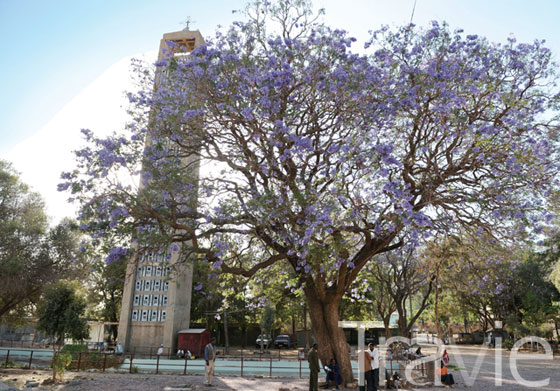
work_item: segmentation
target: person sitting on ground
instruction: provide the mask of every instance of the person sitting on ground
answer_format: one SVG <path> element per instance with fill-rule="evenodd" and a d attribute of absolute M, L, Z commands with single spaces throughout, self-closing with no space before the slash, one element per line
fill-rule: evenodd
<path fill-rule="evenodd" d="M 177 357 L 178 359 L 183 358 L 184 358 L 185 354 L 183 350 L 182 349 L 178 349 L 177 353 Z"/>
<path fill-rule="evenodd" d="M 400 375 L 395 371 L 392 376 L 393 384 L 393 386 L 397 389 L 399 389 L 402 385 L 402 381 Z"/>
<path fill-rule="evenodd" d="M 453 388 L 454 383 L 455 384 L 454 380 L 453 375 L 449 373 L 447 368 L 443 361 L 441 361 L 441 368 L 437 370 L 437 372 L 441 377 L 441 382 L 446 386 L 444 387 L 449 387 Z"/>
<path fill-rule="evenodd" d="M 339 386 L 342 382 L 342 378 L 340 373 L 340 369 L 337 363 L 336 359 L 332 358 L 329 362 L 329 364 L 324 368 L 326 372 L 326 384 L 323 388 L 329 388 L 329 380 L 333 380 L 337 389 L 339 389 Z"/>
<path fill-rule="evenodd" d="M 187 349 L 186 355 L 186 359 L 193 359 L 195 358 L 190 351 L 190 350 Z"/>

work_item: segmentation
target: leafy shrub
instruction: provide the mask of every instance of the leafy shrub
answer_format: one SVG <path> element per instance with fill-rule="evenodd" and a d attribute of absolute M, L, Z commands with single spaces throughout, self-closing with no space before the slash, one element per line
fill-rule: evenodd
<path fill-rule="evenodd" d="M 503 348 L 505 348 L 509 350 L 511 350 L 514 344 L 513 340 L 511 339 L 505 339 L 502 344 Z"/>
<path fill-rule="evenodd" d="M 62 380 L 64 376 L 65 371 L 70 365 L 72 361 L 72 357 L 71 353 L 60 352 L 56 354 L 53 360 L 53 376 L 54 380 L 58 379 Z"/>
<path fill-rule="evenodd" d="M 71 353 L 74 357 L 74 353 L 86 352 L 89 350 L 88 349 L 87 345 L 81 344 L 65 344 L 61 350 L 61 352 L 67 353 Z"/>

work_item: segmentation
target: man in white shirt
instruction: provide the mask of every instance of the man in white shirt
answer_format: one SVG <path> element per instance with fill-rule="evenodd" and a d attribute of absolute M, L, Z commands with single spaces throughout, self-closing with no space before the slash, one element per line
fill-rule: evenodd
<path fill-rule="evenodd" d="M 368 351 L 367 351 L 371 358 L 370 364 L 372 369 L 370 373 L 371 373 L 370 378 L 367 385 L 369 391 L 377 391 L 379 384 L 379 355 L 378 350 L 372 342 L 368 346 Z"/>
<path fill-rule="evenodd" d="M 157 353 L 156 353 L 158 357 L 162 355 L 163 353 L 163 344 L 161 344 L 157 351 Z"/>

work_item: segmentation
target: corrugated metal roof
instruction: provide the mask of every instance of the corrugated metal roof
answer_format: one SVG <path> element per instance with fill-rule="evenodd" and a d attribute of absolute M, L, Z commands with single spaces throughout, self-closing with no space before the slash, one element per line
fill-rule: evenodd
<path fill-rule="evenodd" d="M 180 333 L 196 334 L 200 334 L 205 331 L 207 330 L 205 329 L 184 329 L 186 330 L 181 330 L 177 333 L 181 334 Z"/>

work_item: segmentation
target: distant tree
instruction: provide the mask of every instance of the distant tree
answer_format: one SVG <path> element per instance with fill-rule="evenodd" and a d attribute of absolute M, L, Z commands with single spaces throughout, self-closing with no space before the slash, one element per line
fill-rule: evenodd
<path fill-rule="evenodd" d="M 524 242 L 514 243 L 501 242 L 489 235 L 469 235 L 465 234 L 446 238 L 430 249 L 432 265 L 437 264 L 440 268 L 438 281 L 445 293 L 445 297 L 451 295 L 455 299 L 446 301 L 462 303 L 457 309 L 463 312 L 467 309 L 475 314 L 484 330 L 495 326 L 495 320 L 504 321 L 508 316 L 516 312 L 516 301 L 520 291 L 520 287 L 516 278 L 519 267 L 523 260 Z"/>
<path fill-rule="evenodd" d="M 257 1 L 247 10 L 248 17 L 185 56 L 168 57 L 157 64 L 161 73 L 156 90 L 152 84 L 138 94 L 130 94 L 136 116 L 125 134 L 102 139 L 85 130 L 88 146 L 78 152 L 78 170 L 64 173 L 60 187 L 81 203 L 81 215 L 93 235 L 126 235 L 142 241 L 181 242 L 195 256 L 201 255 L 219 272 L 250 276 L 280 261 L 288 262 L 304 291 L 321 360 L 337 358 L 345 381 L 354 378 L 343 330 L 338 327 L 339 303 L 366 264 L 379 254 L 389 252 L 434 231 L 456 231 L 462 226 L 496 233 L 521 232 L 552 219 L 547 200 L 558 186 L 558 89 L 550 51 L 540 41 L 519 45 L 512 39 L 501 45 L 490 44 L 486 39 L 434 23 L 425 30 L 409 25 L 393 30 L 385 28 L 373 35 L 366 55 L 351 52 L 353 40 L 345 31 L 318 24 L 308 1 L 286 0 L 274 2 Z M 261 250 L 248 267 L 240 266 L 237 259 L 249 248 Z M 140 188 L 122 180 L 124 172 L 143 175 Z"/>
<path fill-rule="evenodd" d="M 23 315 L 31 304 L 36 303 L 44 288 L 49 284 L 64 278 L 72 278 L 84 274 L 87 267 L 86 257 L 80 250 L 81 234 L 70 220 L 65 220 L 53 228 L 49 228 L 44 202 L 38 193 L 31 192 L 28 186 L 21 182 L 18 175 L 9 163 L 0 160 L 0 317 L 6 316 L 12 312 L 17 312 L 19 316 Z"/>
<path fill-rule="evenodd" d="M 261 352 L 263 348 L 267 348 L 270 346 L 263 346 L 264 342 L 264 334 L 272 336 L 272 328 L 274 324 L 275 316 L 274 308 L 270 306 L 266 306 L 263 312 L 260 325 L 261 331 Z"/>
<path fill-rule="evenodd" d="M 391 296 L 392 291 L 386 289 L 386 287 L 378 282 L 379 279 L 386 281 L 390 280 L 391 270 L 387 267 L 382 267 L 378 264 L 369 263 L 361 272 L 353 286 L 346 294 L 341 303 L 341 318 L 347 320 L 374 320 L 379 317 L 383 322 L 385 330 L 385 336 L 387 339 L 391 337 L 390 322 L 392 314 L 396 311 L 396 304 Z"/>
<path fill-rule="evenodd" d="M 85 315 L 87 304 L 85 298 L 77 292 L 79 286 L 77 282 L 62 281 L 49 287 L 44 293 L 41 301 L 37 309 L 37 318 L 38 316 L 37 329 L 56 339 L 53 345 L 54 356 L 53 357 L 53 380 L 57 381 L 57 376 L 62 377 L 66 368 L 70 363 L 72 358 L 69 353 L 61 353 L 60 350 L 64 343 L 65 338 L 70 338 L 80 342 L 89 337 L 89 328 Z"/>
<path fill-rule="evenodd" d="M 384 295 L 389 296 L 399 316 L 398 323 L 400 331 L 401 335 L 409 338 L 412 328 L 428 304 L 428 300 L 432 292 L 434 279 L 428 268 L 428 264 L 425 257 L 421 252 L 411 248 L 402 248 L 392 252 L 377 256 L 374 266 L 373 278 L 380 287 L 384 291 Z M 420 304 L 412 314 L 407 310 L 408 302 L 415 296 L 420 296 Z"/>
<path fill-rule="evenodd" d="M 549 322 L 554 323 L 557 330 L 560 316 L 560 291 L 554 283 L 554 270 L 560 255 L 558 248 L 558 235 L 547 240 L 543 245 L 528 249 L 523 260 L 516 269 L 515 278 L 516 291 L 515 302 L 516 311 L 512 314 L 521 330 L 531 330 L 531 335 L 535 335 Z M 542 329 L 541 336 L 550 336 L 548 331 Z"/>
<path fill-rule="evenodd" d="M 37 327 L 46 334 L 54 337 L 56 341 L 55 346 L 62 347 L 65 338 L 70 338 L 74 340 L 81 341 L 85 339 L 89 336 L 89 328 L 85 314 L 87 304 L 85 299 L 78 291 L 76 283 L 61 281 L 46 290 L 37 309 L 37 314 L 38 320 Z"/>
<path fill-rule="evenodd" d="M 99 260 L 92 265 L 89 277 L 89 287 L 87 291 L 87 300 L 90 308 L 89 315 L 94 318 L 105 321 L 112 322 L 118 322 L 120 317 L 120 313 L 122 301 L 123 291 L 126 274 L 127 258 L 121 258 L 107 264 L 104 260 Z M 118 327 L 111 324 L 110 328 L 114 341 L 118 336 Z"/>

